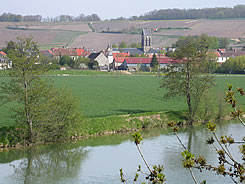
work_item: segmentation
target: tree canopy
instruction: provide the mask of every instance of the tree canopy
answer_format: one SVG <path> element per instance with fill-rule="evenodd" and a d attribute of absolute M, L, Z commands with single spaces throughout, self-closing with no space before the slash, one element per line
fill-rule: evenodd
<path fill-rule="evenodd" d="M 237 5 L 232 8 L 226 8 L 222 7 L 212 8 L 192 9 L 163 9 L 151 11 L 143 15 L 139 16 L 133 16 L 129 19 L 134 20 L 164 20 L 185 19 L 214 19 L 235 18 L 245 18 L 245 5 Z"/>
<path fill-rule="evenodd" d="M 32 38 L 18 38 L 17 41 L 13 43 L 13 49 L 8 50 L 8 56 L 13 64 L 13 68 L 8 73 L 9 79 L 1 84 L 0 88 L 1 100 L 5 103 L 12 103 L 16 104 L 11 109 L 12 114 L 11 118 L 15 121 L 15 127 L 11 130 L 18 130 L 15 135 L 23 144 L 30 143 L 36 143 L 41 142 L 54 141 L 71 136 L 72 132 L 71 131 L 77 124 L 79 120 L 79 113 L 77 112 L 75 99 L 68 93 L 60 89 L 59 90 L 54 88 L 44 75 L 50 68 L 50 64 L 42 63 L 37 43 L 32 40 Z"/>
<path fill-rule="evenodd" d="M 205 65 L 203 64 L 207 62 L 207 52 L 209 47 L 209 43 L 205 35 L 203 35 L 197 38 L 192 37 L 188 37 L 184 39 L 179 42 L 178 47 L 171 57 L 181 60 L 181 64 L 174 64 L 169 67 L 169 71 L 163 79 L 161 87 L 162 87 L 168 90 L 164 97 L 167 99 L 172 97 L 181 96 L 185 97 L 188 108 L 188 119 L 191 125 L 194 120 L 196 113 L 202 97 L 214 84 L 213 77 L 207 74 L 203 74 L 204 70 L 203 69 Z"/>

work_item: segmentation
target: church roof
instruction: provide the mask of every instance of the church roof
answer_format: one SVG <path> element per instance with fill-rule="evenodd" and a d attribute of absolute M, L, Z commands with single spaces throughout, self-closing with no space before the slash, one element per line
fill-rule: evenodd
<path fill-rule="evenodd" d="M 88 57 L 89 59 L 94 60 L 102 53 L 98 52 L 100 53 L 91 53 Z"/>
<path fill-rule="evenodd" d="M 118 48 L 120 49 L 116 48 L 113 48 L 113 51 L 119 51 L 125 53 L 129 53 L 131 55 L 135 55 L 137 54 L 140 55 L 145 53 L 140 49 L 136 48 Z"/>

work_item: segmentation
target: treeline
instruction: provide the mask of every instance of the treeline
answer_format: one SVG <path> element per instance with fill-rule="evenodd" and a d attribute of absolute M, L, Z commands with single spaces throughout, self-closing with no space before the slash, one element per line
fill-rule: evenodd
<path fill-rule="evenodd" d="M 45 22 L 69 22 L 84 21 L 101 21 L 100 17 L 96 14 L 87 15 L 81 14 L 80 15 L 76 17 L 68 15 L 61 15 L 54 18 L 49 18 L 51 17 L 45 18 L 42 20 Z"/>
<path fill-rule="evenodd" d="M 18 15 L 10 13 L 3 13 L 0 17 L 0 22 L 41 22 L 42 18 L 42 16 L 40 15 L 28 15 L 26 16 Z"/>
<path fill-rule="evenodd" d="M 214 19 L 235 18 L 245 18 L 245 5 L 237 5 L 232 8 L 213 8 L 193 9 L 166 9 L 156 10 L 152 11 L 140 16 L 133 16 L 129 19 L 134 20 L 162 20 L 191 19 Z M 121 19 L 124 17 L 121 17 L 117 19 Z"/>
<path fill-rule="evenodd" d="M 84 21 L 99 21 L 101 20 L 99 16 L 96 14 L 87 15 L 81 14 L 80 15 L 76 17 L 68 15 L 60 15 L 54 18 L 49 17 L 47 18 L 42 18 L 42 16 L 40 15 L 29 15 L 25 16 L 9 13 L 2 13 L 4 14 L 0 15 L 0 22 L 42 22 L 40 21 L 47 22 L 67 22 Z"/>
<path fill-rule="evenodd" d="M 229 45 L 230 42 L 229 39 L 225 38 L 221 38 L 209 36 L 206 34 L 202 34 L 204 35 L 196 36 L 189 36 L 187 37 L 192 37 L 196 39 L 201 38 L 199 37 L 204 37 L 207 42 L 209 46 L 209 49 L 227 49 Z M 179 47 L 186 39 L 186 37 L 180 37 L 178 41 L 176 43 L 172 44 L 172 47 Z"/>
<path fill-rule="evenodd" d="M 230 58 L 224 63 L 218 67 L 216 71 L 217 73 L 234 74 L 245 74 L 245 57 L 243 54 L 242 56 L 238 56 L 234 58 Z"/>

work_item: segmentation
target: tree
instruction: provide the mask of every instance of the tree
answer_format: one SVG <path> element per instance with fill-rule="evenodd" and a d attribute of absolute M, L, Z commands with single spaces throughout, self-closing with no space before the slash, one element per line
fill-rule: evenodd
<path fill-rule="evenodd" d="M 131 49 L 132 48 L 141 48 L 141 44 L 139 43 L 134 43 L 136 42 L 130 44 Z"/>
<path fill-rule="evenodd" d="M 113 45 L 112 43 L 112 48 L 118 48 L 118 46 L 114 43 Z"/>
<path fill-rule="evenodd" d="M 87 63 L 89 64 L 88 65 L 89 69 L 93 70 L 97 70 L 99 66 L 98 62 L 96 61 L 91 61 Z"/>
<path fill-rule="evenodd" d="M 65 55 L 61 57 L 59 62 L 61 66 L 67 65 L 71 67 L 73 67 L 75 63 L 73 59 L 69 56 L 67 55 Z"/>
<path fill-rule="evenodd" d="M 167 92 L 164 96 L 166 100 L 171 97 L 181 96 L 185 97 L 188 108 L 188 121 L 190 125 L 193 122 L 197 111 L 198 106 L 201 100 L 203 94 L 207 92 L 214 84 L 214 80 L 213 77 L 207 74 L 201 75 L 203 64 L 206 60 L 208 48 L 208 43 L 205 37 L 196 38 L 190 37 L 186 37 L 188 38 L 182 40 L 179 44 L 179 46 L 173 54 L 173 57 L 182 61 L 181 64 L 175 64 L 169 67 L 169 71 L 162 81 L 161 87 L 166 88 Z"/>
<path fill-rule="evenodd" d="M 164 169 L 163 165 L 154 165 L 152 169 L 151 169 L 144 156 L 139 145 L 143 139 L 143 138 L 139 132 L 137 132 L 132 135 L 134 142 L 141 157 L 149 173 L 143 172 L 140 164 L 137 170 L 136 174 L 134 178 L 133 183 L 138 181 L 139 174 L 138 173 L 145 175 L 145 179 L 149 181 L 149 183 L 156 184 L 163 184 L 166 180 L 164 172 L 163 174 Z M 122 183 L 127 183 L 127 181 L 124 177 L 123 169 L 120 169 L 120 179 Z"/>
<path fill-rule="evenodd" d="M 229 40 L 226 38 L 219 38 L 219 48 L 223 48 L 227 49 L 229 44 Z"/>
<path fill-rule="evenodd" d="M 236 74 L 241 73 L 245 73 L 245 56 L 238 56 L 234 58 L 231 58 L 221 65 L 217 70 L 217 72 L 222 73 L 234 73 Z"/>
<path fill-rule="evenodd" d="M 127 48 L 128 47 L 126 43 L 124 42 L 122 42 L 119 44 L 119 48 Z"/>
<path fill-rule="evenodd" d="M 81 57 L 80 57 L 75 60 L 75 64 L 74 64 L 73 68 L 77 69 L 81 69 L 89 67 L 88 66 L 89 60 L 90 62 L 89 58 Z"/>
<path fill-rule="evenodd" d="M 150 67 L 153 69 L 157 69 L 158 65 L 157 57 L 156 54 L 154 54 L 152 60 L 150 64 Z"/>
<path fill-rule="evenodd" d="M 50 66 L 49 64 L 42 63 L 37 43 L 32 40 L 32 38 L 18 38 L 16 43 L 14 41 L 14 49 L 8 50 L 8 56 L 13 64 L 13 68 L 8 72 L 9 80 L 5 82 L 1 85 L 1 92 L 3 102 L 11 102 L 15 105 L 12 105 L 13 116 L 12 117 L 15 121 L 15 129 L 18 129 L 18 133 L 23 137 L 23 142 L 30 143 L 34 143 L 51 141 L 55 141 L 61 138 L 68 137 L 71 135 L 71 128 L 74 128 L 77 124 L 79 120 L 79 115 L 76 110 L 76 104 L 74 99 L 72 96 L 54 88 L 49 81 L 42 76 L 49 70 Z"/>
<path fill-rule="evenodd" d="M 204 156 L 200 155 L 197 157 L 189 151 L 189 150 L 182 142 L 180 138 L 177 133 L 179 129 L 175 122 L 171 122 L 167 124 L 172 127 L 178 140 L 182 146 L 184 150 L 182 153 L 183 159 L 182 164 L 183 162 L 183 167 L 189 169 L 193 177 L 194 183 L 196 184 L 198 183 L 191 168 L 197 169 L 201 172 L 204 170 L 208 170 L 214 172 L 219 175 L 229 176 L 234 183 L 245 183 L 245 161 L 244 163 L 245 157 L 245 137 L 241 140 L 237 141 L 230 135 L 223 135 L 219 138 L 216 132 L 216 124 L 211 122 L 207 123 L 207 129 L 211 132 L 212 136 L 206 140 L 207 145 L 212 145 L 216 152 L 218 157 L 218 165 L 213 164 L 209 164 Z M 225 101 L 230 104 L 233 110 L 231 114 L 233 118 L 237 118 L 244 127 L 245 123 L 242 116 L 243 112 L 242 110 L 238 105 L 236 97 L 236 93 L 243 97 L 245 94 L 244 90 L 242 88 L 238 88 L 234 91 L 232 85 L 228 84 L 228 91 L 226 92 Z M 233 151 L 232 153 L 229 148 L 232 145 L 239 145 L 237 151 L 241 154 L 237 159 Z M 204 180 L 202 183 L 206 183 Z"/>

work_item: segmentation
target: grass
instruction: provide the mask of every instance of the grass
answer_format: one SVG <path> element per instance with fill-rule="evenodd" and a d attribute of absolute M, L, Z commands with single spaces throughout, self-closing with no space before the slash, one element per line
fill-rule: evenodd
<path fill-rule="evenodd" d="M 163 100 L 164 89 L 159 88 L 161 78 L 154 76 L 135 76 L 131 75 L 129 76 L 101 76 L 81 77 L 77 76 L 71 77 L 58 77 L 54 79 L 55 85 L 58 87 L 62 87 L 72 91 L 72 93 L 80 99 L 80 108 L 84 115 L 88 117 L 102 117 L 114 115 L 130 114 L 153 113 L 165 111 L 181 111 L 186 110 L 186 104 L 183 98 L 179 98 L 179 99 Z M 238 77 L 235 75 L 231 76 L 226 76 L 216 77 L 216 86 L 211 90 L 217 101 L 218 94 L 224 95 L 227 88 L 227 83 L 233 84 L 234 87 L 245 87 L 245 77 Z M 240 98 L 240 104 L 245 105 L 245 100 Z"/>
<path fill-rule="evenodd" d="M 125 120 L 129 117 L 152 116 L 155 114 L 165 114 L 172 119 L 181 120 L 179 117 L 183 116 L 183 113 L 187 108 L 184 98 L 179 98 L 168 100 L 164 100 L 162 97 L 166 90 L 159 88 L 161 79 L 163 79 L 156 76 L 114 75 L 91 75 L 96 73 L 86 71 L 56 71 L 51 74 L 62 74 L 59 72 L 65 72 L 71 74 L 74 72 L 78 72 L 73 76 L 64 76 L 50 77 L 53 81 L 55 86 L 59 88 L 64 88 L 73 93 L 79 100 L 79 109 L 85 118 L 84 122 L 90 126 L 84 125 L 83 130 L 87 134 L 91 134 L 105 132 L 112 132 L 118 130 L 122 130 L 131 128 L 135 128 L 143 126 L 147 126 L 146 122 L 141 122 L 137 120 L 132 123 Z M 224 95 L 227 88 L 227 83 L 233 84 L 234 87 L 245 87 L 245 76 L 239 75 L 229 75 L 225 76 L 216 76 L 216 85 L 212 90 L 212 99 L 210 99 L 210 105 L 213 105 L 217 110 L 219 94 Z M 3 105 L 0 112 L 1 119 L 0 126 L 13 124 L 7 117 L 12 113 Z M 245 99 L 240 97 L 238 99 L 240 105 L 245 106 Z M 83 74 L 83 72 L 88 72 L 86 76 L 78 76 Z M 0 80 L 6 80 L 6 77 L 1 77 Z"/>

